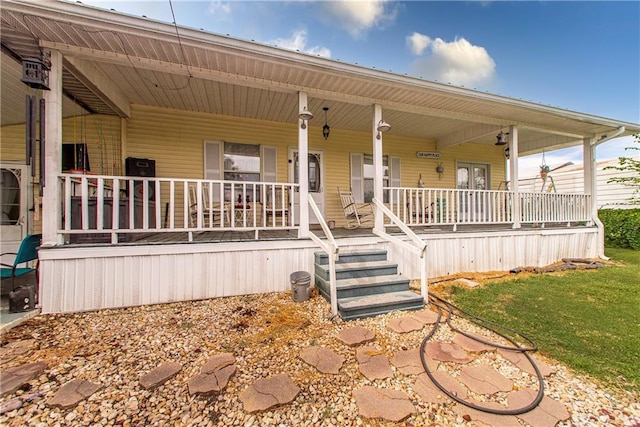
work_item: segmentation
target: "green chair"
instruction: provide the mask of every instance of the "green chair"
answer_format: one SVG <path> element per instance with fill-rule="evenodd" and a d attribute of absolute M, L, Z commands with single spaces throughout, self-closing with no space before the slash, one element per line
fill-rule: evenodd
<path fill-rule="evenodd" d="M 17 253 L 10 252 L 1 254 L 2 258 L 6 255 L 15 255 L 15 257 L 12 264 L 0 263 L 2 265 L 1 272 L 1 280 L 10 279 L 11 281 L 11 290 L 15 289 L 14 288 L 15 279 L 35 271 L 36 277 L 36 290 L 38 283 L 38 267 L 32 268 L 27 266 L 26 263 L 33 260 L 37 260 L 38 258 L 37 250 L 40 245 L 42 234 L 36 234 L 34 235 L 27 235 L 22 241 Z M 25 264 L 25 267 L 19 267 L 20 264 Z"/>

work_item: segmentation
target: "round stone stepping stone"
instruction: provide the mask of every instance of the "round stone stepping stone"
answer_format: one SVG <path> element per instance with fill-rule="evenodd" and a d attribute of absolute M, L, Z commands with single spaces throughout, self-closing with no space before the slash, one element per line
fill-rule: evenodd
<path fill-rule="evenodd" d="M 50 406 L 54 406 L 66 409 L 73 408 L 81 401 L 87 398 L 103 387 L 101 384 L 96 384 L 84 379 L 76 378 L 64 384 L 47 403 Z"/>
<path fill-rule="evenodd" d="M 447 399 L 449 398 L 440 388 L 436 386 L 427 374 L 423 373 L 416 378 L 416 387 L 415 391 L 426 401 L 436 403 L 440 402 L 438 395 L 443 399 Z M 438 383 L 444 387 L 448 392 L 461 399 L 466 399 L 468 395 L 466 387 L 455 378 L 443 371 L 434 371 L 432 374 Z M 431 393 L 436 393 L 434 398 Z"/>
<path fill-rule="evenodd" d="M 201 369 L 201 373 L 194 376 L 188 382 L 189 394 L 209 394 L 219 392 L 226 388 L 229 380 L 236 370 L 234 363 L 235 359 L 231 353 L 223 353 L 210 358 Z"/>
<path fill-rule="evenodd" d="M 300 390 L 286 374 L 281 374 L 268 378 L 258 380 L 238 395 L 244 406 L 244 410 L 249 413 L 265 410 L 275 406 L 292 402 Z"/>
<path fill-rule="evenodd" d="M 150 372 L 141 376 L 139 382 L 142 387 L 146 389 L 152 389 L 157 387 L 161 385 L 168 380 L 177 374 L 181 369 L 182 365 L 176 362 L 169 362 L 161 365 Z"/>
<path fill-rule="evenodd" d="M 308 364 L 314 367 L 320 372 L 330 374 L 338 374 L 340 369 L 345 361 L 344 357 L 339 355 L 332 350 L 328 348 L 320 346 L 313 346 L 303 349 L 300 353 L 299 357 Z"/>
<path fill-rule="evenodd" d="M 360 326 L 356 326 L 342 330 L 338 335 L 338 339 L 348 346 L 356 346 L 363 343 L 371 341 L 375 339 L 375 332 L 368 329 Z"/>
<path fill-rule="evenodd" d="M 412 316 L 404 316 L 404 317 L 392 319 L 387 322 L 387 328 L 397 333 L 407 333 L 415 331 L 420 330 L 424 327 L 424 323 L 418 320 Z"/>
<path fill-rule="evenodd" d="M 438 318 L 438 314 L 430 309 L 426 309 L 412 313 L 411 316 L 417 320 L 424 324 L 435 324 Z"/>
<path fill-rule="evenodd" d="M 388 357 L 380 350 L 372 346 L 366 346 L 358 349 L 356 355 L 359 365 L 359 370 L 367 379 L 371 380 L 388 378 L 393 376 L 393 372 L 389 364 Z"/>
<path fill-rule="evenodd" d="M 461 382 L 467 386 L 471 390 L 479 394 L 493 394 L 502 391 L 511 391 L 513 388 L 513 382 L 498 372 L 491 366 L 484 364 L 476 366 L 466 366 L 462 368 L 459 378 Z"/>
<path fill-rule="evenodd" d="M 406 393 L 397 390 L 383 389 L 370 386 L 367 386 L 353 391 L 353 395 L 356 401 L 360 415 L 367 418 L 380 418 L 388 421 L 397 422 L 401 421 L 416 412 L 415 407 L 409 399 Z"/>
<path fill-rule="evenodd" d="M 0 397 L 14 392 L 28 382 L 42 374 L 48 367 L 47 363 L 43 361 L 39 361 L 37 362 L 33 362 L 10 368 L 1 372 L 0 373 Z"/>
<path fill-rule="evenodd" d="M 503 357 L 508 360 L 522 370 L 532 375 L 537 375 L 533 367 L 523 352 L 503 349 L 498 349 L 498 353 Z M 546 363 L 541 361 L 534 357 L 532 357 L 538 367 L 542 376 L 547 377 L 555 373 L 556 372 L 556 368 Z"/>
<path fill-rule="evenodd" d="M 412 349 L 404 350 L 397 353 L 391 358 L 391 363 L 398 368 L 400 372 L 406 375 L 417 375 L 425 372 L 421 361 L 419 348 Z M 437 370 L 439 363 L 427 355 L 425 358 L 428 368 L 432 371 Z"/>
<path fill-rule="evenodd" d="M 463 364 L 468 363 L 472 360 L 463 348 L 462 348 L 456 344 L 436 340 L 428 343 L 425 347 L 425 353 L 435 360 L 446 362 L 455 362 Z"/>
<path fill-rule="evenodd" d="M 532 410 L 516 416 L 521 419 L 533 427 L 554 427 L 558 422 L 568 420 L 570 415 L 565 406 L 560 402 L 552 399 L 545 395 L 538 406 Z M 526 388 L 510 393 L 507 397 L 508 407 L 515 409 L 520 408 L 532 402 L 537 394 L 537 391 Z"/>
<path fill-rule="evenodd" d="M 488 345 L 459 333 L 454 336 L 453 342 L 468 351 L 478 353 L 495 350 L 495 347 Z M 476 336 L 481 339 L 487 340 L 487 338 L 479 335 L 473 334 L 469 335 Z"/>

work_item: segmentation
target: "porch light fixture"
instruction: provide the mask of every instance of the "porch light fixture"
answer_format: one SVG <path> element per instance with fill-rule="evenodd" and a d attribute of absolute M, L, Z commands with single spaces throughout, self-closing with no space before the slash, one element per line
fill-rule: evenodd
<path fill-rule="evenodd" d="M 323 108 L 325 115 L 325 123 L 322 129 L 322 134 L 325 140 L 327 140 L 330 134 L 330 127 L 327 123 L 327 112 L 329 109 L 330 108 L 325 106 Z"/>
<path fill-rule="evenodd" d="M 510 148 L 508 147 L 507 146 L 504 150 L 504 154 L 506 159 L 509 160 L 510 158 Z"/>
<path fill-rule="evenodd" d="M 309 120 L 313 119 L 313 115 L 305 106 L 299 113 L 299 118 L 304 122 L 300 125 L 302 129 L 306 129 L 307 125 L 306 122 Z"/>
<path fill-rule="evenodd" d="M 507 145 L 507 135 L 509 135 L 509 133 L 505 133 L 501 130 L 499 134 L 496 137 L 497 140 L 495 144 L 497 146 Z"/>
<path fill-rule="evenodd" d="M 381 139 L 381 133 L 384 132 L 389 131 L 391 128 L 391 126 L 386 122 L 384 120 L 380 120 L 378 123 L 377 128 L 378 134 L 377 132 L 376 139 Z"/>

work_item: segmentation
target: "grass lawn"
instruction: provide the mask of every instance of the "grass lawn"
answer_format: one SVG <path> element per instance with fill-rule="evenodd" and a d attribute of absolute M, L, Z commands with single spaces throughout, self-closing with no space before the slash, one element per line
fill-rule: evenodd
<path fill-rule="evenodd" d="M 617 264 L 596 270 L 546 274 L 491 282 L 473 290 L 456 286 L 451 289 L 453 303 L 478 316 L 492 320 L 519 331 L 533 339 L 538 345 L 539 351 L 571 367 L 578 372 L 586 373 L 615 387 L 638 391 L 640 382 L 640 252 L 628 249 L 607 249 L 606 254 Z"/>

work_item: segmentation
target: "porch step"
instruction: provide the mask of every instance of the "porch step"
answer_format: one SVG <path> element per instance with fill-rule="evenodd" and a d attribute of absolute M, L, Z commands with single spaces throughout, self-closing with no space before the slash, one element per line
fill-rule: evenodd
<path fill-rule="evenodd" d="M 355 251 L 345 252 L 340 252 L 337 264 L 343 264 L 359 262 L 378 261 L 387 261 L 387 250 L 371 249 L 369 250 L 365 250 L 354 252 Z M 318 251 L 319 252 L 314 252 L 315 264 L 323 265 L 327 265 L 329 262 L 327 253 Z"/>
<path fill-rule="evenodd" d="M 371 261 L 367 262 L 346 263 L 344 264 L 338 263 L 336 265 L 336 280 L 387 275 L 393 275 L 397 274 L 397 264 L 389 263 L 386 261 Z M 315 275 L 327 281 L 329 280 L 329 265 L 319 265 L 315 264 Z"/>
<path fill-rule="evenodd" d="M 422 297 L 409 290 L 409 279 L 397 274 L 398 265 L 387 261 L 387 254 L 385 250 L 370 249 L 366 250 L 340 253 L 339 259 L 336 263 L 336 281 L 338 304 L 338 312 L 344 320 L 354 319 L 373 316 L 390 312 L 396 310 L 409 310 L 420 309 L 424 307 L 424 301 Z M 315 259 L 315 283 L 320 293 L 326 300 L 330 301 L 329 259 L 327 253 L 317 252 L 313 255 Z"/>
<path fill-rule="evenodd" d="M 424 308 L 424 301 L 423 297 L 409 290 L 403 291 L 338 299 L 338 309 L 343 320 L 350 320 L 360 318 L 373 316 L 390 312 L 396 310 L 418 310 Z"/>
<path fill-rule="evenodd" d="M 383 276 L 363 277 L 337 280 L 336 286 L 338 298 L 345 298 L 401 291 L 409 289 L 410 280 L 398 275 L 381 275 Z M 329 280 L 316 276 L 316 285 L 325 298 L 330 298 L 330 285 Z"/>

